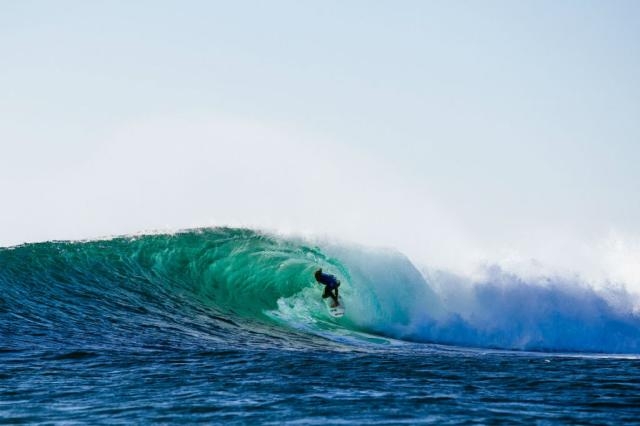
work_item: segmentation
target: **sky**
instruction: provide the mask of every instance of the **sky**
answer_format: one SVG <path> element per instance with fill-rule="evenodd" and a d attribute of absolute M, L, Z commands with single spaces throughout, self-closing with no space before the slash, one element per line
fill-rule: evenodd
<path fill-rule="evenodd" d="M 447 266 L 489 262 L 539 264 L 613 280 L 640 283 L 640 53 L 640 3 L 633 1 L 236 1 L 107 1 L 1 1 L 0 7 L 0 246 L 54 239 L 76 239 L 202 226 L 248 226 L 292 233 L 326 235 L 359 243 L 395 247 L 417 261 Z"/>

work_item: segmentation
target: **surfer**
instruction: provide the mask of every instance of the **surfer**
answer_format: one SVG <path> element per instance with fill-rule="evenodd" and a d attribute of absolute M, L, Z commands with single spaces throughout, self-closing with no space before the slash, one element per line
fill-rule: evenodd
<path fill-rule="evenodd" d="M 340 282 L 334 275 L 323 273 L 321 268 L 319 268 L 314 275 L 317 282 L 326 286 L 325 287 L 322 297 L 323 299 L 329 297 L 333 299 L 334 303 L 331 307 L 335 307 L 339 305 L 338 296 L 338 287 L 340 286 Z"/>

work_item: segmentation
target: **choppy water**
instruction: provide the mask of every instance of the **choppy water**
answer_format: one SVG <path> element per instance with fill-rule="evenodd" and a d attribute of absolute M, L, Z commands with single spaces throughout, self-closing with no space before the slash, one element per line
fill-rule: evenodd
<path fill-rule="evenodd" d="M 453 301 L 453 276 L 440 272 L 426 280 L 401 254 L 279 237 L 249 230 L 212 229 L 183 232 L 173 235 L 151 235 L 85 242 L 48 242 L 0 250 L 0 423 L 40 423 L 63 422 L 100 423 L 197 422 L 357 424 L 440 423 L 635 423 L 640 414 L 639 320 L 630 307 L 603 294 L 562 281 L 536 285 L 497 271 Z M 328 316 L 311 274 L 318 265 L 340 276 L 347 314 L 338 321 Z"/>

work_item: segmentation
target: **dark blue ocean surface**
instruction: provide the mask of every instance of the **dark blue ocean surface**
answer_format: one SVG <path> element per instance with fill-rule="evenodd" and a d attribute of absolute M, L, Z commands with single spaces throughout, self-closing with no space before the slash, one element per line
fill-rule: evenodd
<path fill-rule="evenodd" d="M 183 423 L 199 422 L 356 424 L 371 423 L 450 423 L 473 422 L 596 424 L 637 423 L 640 415 L 640 360 L 634 359 L 554 356 L 448 350 L 440 348 L 408 346 L 371 350 L 309 349 L 305 350 L 269 349 L 180 348 L 113 350 L 59 348 L 55 351 L 29 350 L 3 353 L 0 357 L 0 416 L 5 423 L 78 421 L 85 423 L 121 422 L 126 423 L 156 422 Z"/>
<path fill-rule="evenodd" d="M 456 310 L 398 253 L 378 253 L 284 239 L 247 230 L 215 229 L 87 242 L 52 242 L 0 249 L 0 423 L 276 423 L 327 424 L 512 423 L 608 424 L 637 423 L 640 416 L 640 358 L 635 354 L 638 343 L 637 316 L 593 292 L 548 284 L 541 290 L 523 281 L 504 287 L 490 313 L 468 304 L 474 315 Z M 342 319 L 330 318 L 320 298 L 321 288 L 313 283 L 312 274 L 317 265 L 340 276 L 347 313 Z M 488 283 L 476 283 L 478 298 L 496 291 L 496 281 L 508 279 L 503 275 Z M 518 295 L 534 296 L 537 307 L 525 309 Z M 501 319 L 496 312 L 509 312 L 513 321 Z"/>

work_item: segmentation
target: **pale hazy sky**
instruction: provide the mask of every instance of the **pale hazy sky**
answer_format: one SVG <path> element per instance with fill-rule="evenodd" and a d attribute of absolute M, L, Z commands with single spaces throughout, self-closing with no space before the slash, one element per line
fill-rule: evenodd
<path fill-rule="evenodd" d="M 575 251 L 587 244 L 621 245 L 637 249 L 625 252 L 627 263 L 639 260 L 640 205 L 640 1 L 275 1 L 271 2 L 153 1 L 13 1 L 0 2 L 0 245 L 58 238 L 77 238 L 204 225 L 254 225 L 289 231 L 324 233 L 362 242 L 392 245 L 409 252 L 453 258 L 463 251 L 473 253 L 513 251 L 543 258 L 545 253 Z M 589 262 L 587 255 L 570 262 Z"/>

